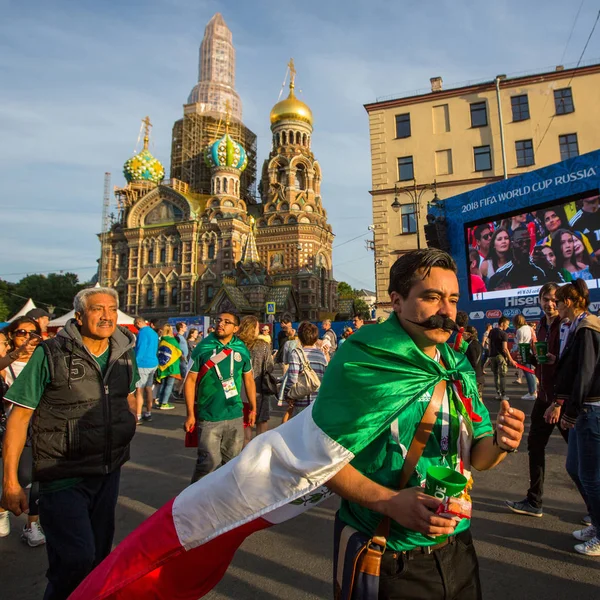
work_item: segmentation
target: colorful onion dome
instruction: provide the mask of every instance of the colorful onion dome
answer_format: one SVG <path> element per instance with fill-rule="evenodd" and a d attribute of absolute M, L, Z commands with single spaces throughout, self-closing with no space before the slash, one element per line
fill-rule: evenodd
<path fill-rule="evenodd" d="M 237 142 L 233 140 L 229 134 L 225 133 L 223 137 L 209 145 L 205 151 L 205 160 L 208 166 L 212 168 L 225 167 L 233 168 L 242 171 L 246 168 L 248 160 L 246 152 L 243 146 Z"/>
<path fill-rule="evenodd" d="M 158 184 L 164 179 L 165 173 L 163 165 L 157 159 L 152 156 L 148 149 L 150 129 L 152 125 L 148 116 L 142 120 L 144 130 L 143 147 L 142 151 L 133 156 L 125 162 L 123 170 L 124 176 L 128 183 L 143 182 L 150 182 Z"/>
<path fill-rule="evenodd" d="M 165 173 L 163 165 L 145 148 L 143 150 L 126 161 L 124 165 L 123 171 L 125 178 L 129 183 L 140 182 L 152 182 L 157 184 L 164 179 Z"/>

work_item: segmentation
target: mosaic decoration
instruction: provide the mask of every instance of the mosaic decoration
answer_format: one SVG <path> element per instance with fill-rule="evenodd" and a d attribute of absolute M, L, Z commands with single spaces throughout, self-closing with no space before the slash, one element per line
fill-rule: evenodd
<path fill-rule="evenodd" d="M 237 169 L 241 172 L 246 168 L 248 162 L 246 153 L 242 145 L 236 142 L 226 133 L 222 138 L 214 142 L 207 147 L 205 153 L 205 163 L 212 168 L 219 167 L 231 167 Z"/>
<path fill-rule="evenodd" d="M 159 183 L 164 179 L 165 173 L 163 165 L 155 158 L 152 155 L 147 149 L 143 150 L 126 161 L 124 165 L 123 172 L 125 178 L 129 183 L 138 182 L 148 182 Z"/>

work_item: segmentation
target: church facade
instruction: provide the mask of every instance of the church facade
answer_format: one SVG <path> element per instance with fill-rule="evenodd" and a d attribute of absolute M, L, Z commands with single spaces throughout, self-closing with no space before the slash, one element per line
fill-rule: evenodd
<path fill-rule="evenodd" d="M 275 302 L 276 318 L 288 316 L 295 320 L 334 318 L 337 311 L 337 288 L 332 269 L 332 243 L 334 238 L 321 197 L 321 169 L 311 149 L 313 118 L 309 107 L 295 96 L 295 68 L 290 62 L 289 96 L 275 105 L 271 112 L 272 149 L 263 167 L 260 182 L 261 203 L 255 202 L 248 192 L 247 182 L 256 178 L 256 173 L 245 175 L 255 165 L 245 146 L 239 97 L 228 92 L 232 69 L 227 70 L 229 83 L 215 86 L 222 94 L 217 96 L 202 74 L 202 65 L 213 64 L 202 52 L 210 52 L 215 26 L 222 38 L 231 39 L 222 28 L 227 26 L 219 14 L 209 22 L 201 50 L 200 80 L 189 99 L 201 106 L 204 92 L 216 101 L 210 108 L 210 120 L 218 125 L 211 141 L 198 151 L 197 161 L 201 160 L 210 177 L 203 190 L 173 175 L 165 181 L 163 167 L 148 151 L 150 121 L 145 119 L 144 149 L 125 162 L 124 173 L 127 185 L 114 189 L 120 215 L 111 230 L 100 235 L 103 255 L 99 276 L 101 283 L 114 287 L 119 294 L 121 307 L 128 313 L 160 318 L 175 316 L 215 315 L 224 310 L 264 317 L 266 302 Z M 218 75 L 218 70 L 210 66 L 210 73 Z"/>

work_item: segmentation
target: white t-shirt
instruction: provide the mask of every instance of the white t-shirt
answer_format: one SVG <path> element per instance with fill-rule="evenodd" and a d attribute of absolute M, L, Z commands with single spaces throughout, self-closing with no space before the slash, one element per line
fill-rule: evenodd
<path fill-rule="evenodd" d="M 527 325 L 524 325 L 517 330 L 515 336 L 515 343 L 518 348 L 518 344 L 525 343 L 531 343 L 533 337 L 533 333 L 531 327 Z"/>
<path fill-rule="evenodd" d="M 10 369 L 8 366 L 5 370 L 5 380 L 7 385 L 10 386 L 14 383 L 14 379 L 18 377 L 24 368 L 27 363 L 20 361 L 15 361 L 10 364 Z M 14 373 L 14 378 L 13 377 L 13 371 Z M 12 367 L 12 372 L 10 371 Z"/>

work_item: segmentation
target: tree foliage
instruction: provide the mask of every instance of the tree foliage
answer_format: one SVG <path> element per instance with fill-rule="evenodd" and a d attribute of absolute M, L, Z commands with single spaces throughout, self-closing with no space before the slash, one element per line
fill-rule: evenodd
<path fill-rule="evenodd" d="M 348 283 L 342 281 L 338 283 L 338 296 L 341 298 L 355 298 L 357 294 L 357 290 L 353 289 Z"/>
<path fill-rule="evenodd" d="M 342 299 L 353 299 L 353 315 L 358 315 L 367 320 L 371 320 L 371 311 L 368 305 L 360 296 L 360 291 L 354 288 L 345 282 L 339 282 L 338 287 L 338 296 Z"/>
<path fill-rule="evenodd" d="M 6 306 L 7 314 L 3 320 L 15 313 L 21 308 L 28 298 L 32 298 L 36 305 L 46 309 L 50 306 L 56 315 L 64 314 L 71 310 L 75 296 L 85 285 L 80 283 L 76 274 L 72 273 L 58 274 L 54 273 L 47 276 L 35 274 L 26 276 L 16 283 L 7 282 L 0 280 L 0 321 L 2 314 L 2 302 Z"/>

